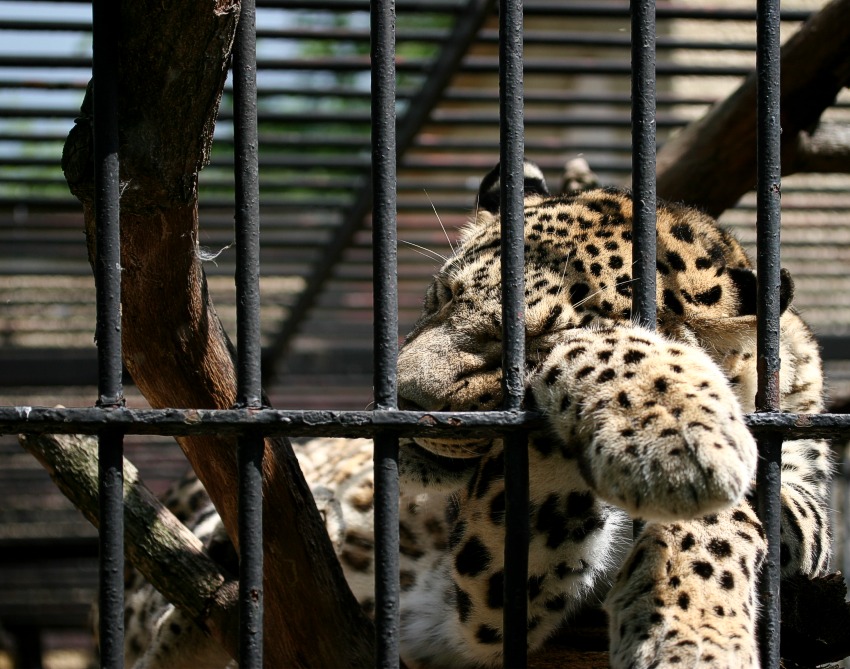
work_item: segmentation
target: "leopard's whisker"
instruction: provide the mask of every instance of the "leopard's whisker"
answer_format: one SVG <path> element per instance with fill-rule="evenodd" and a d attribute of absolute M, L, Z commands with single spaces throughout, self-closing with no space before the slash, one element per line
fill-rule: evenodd
<path fill-rule="evenodd" d="M 431 259 L 440 260 L 443 262 L 448 262 L 448 258 L 437 252 L 415 243 L 404 240 L 399 240 L 400 242 L 408 245 L 416 249 L 420 249 L 419 253 L 427 257 L 431 257 Z"/>
<path fill-rule="evenodd" d="M 423 190 L 433 210 L 442 229 L 452 252 L 454 254 L 455 250 L 445 227 L 430 196 L 424 188 Z"/>

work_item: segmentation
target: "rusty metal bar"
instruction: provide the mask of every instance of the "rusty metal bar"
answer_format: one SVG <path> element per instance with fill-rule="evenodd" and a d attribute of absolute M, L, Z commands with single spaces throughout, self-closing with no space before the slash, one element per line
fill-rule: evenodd
<path fill-rule="evenodd" d="M 96 339 L 98 350 L 98 407 L 107 412 L 120 409 L 124 404 L 122 380 L 120 231 L 118 129 L 120 1 L 95 0 L 92 7 L 93 23 L 93 92 L 96 244 L 95 275 L 97 311 Z M 124 664 L 123 432 L 117 428 L 105 427 L 98 431 L 99 497 L 99 633 L 101 666 L 107 669 L 121 669 Z"/>
<path fill-rule="evenodd" d="M 397 172 L 395 34 L 396 17 L 394 0 L 375 0 L 371 5 L 371 86 L 372 166 L 371 191 L 373 234 L 374 358 L 375 409 L 393 411 L 397 406 L 398 307 L 396 215 Z M 374 455 L 375 599 L 376 669 L 396 669 L 400 663 L 399 646 L 400 595 L 399 568 L 399 492 L 398 469 L 399 446 L 397 434 L 379 432 L 374 439 Z"/>
<path fill-rule="evenodd" d="M 780 109 L 780 21 L 778 0 L 757 0 L 757 187 L 757 354 L 758 384 L 756 412 L 776 412 L 780 410 L 779 372 L 780 368 L 780 226 L 781 222 Z M 759 515 L 764 527 L 768 545 L 760 582 L 760 604 L 759 637 L 762 668 L 777 669 L 780 665 L 780 588 L 781 462 L 782 434 L 773 434 L 758 438 L 760 454 L 757 476 L 757 498 Z"/>
<path fill-rule="evenodd" d="M 237 390 L 236 407 L 257 410 L 262 407 L 259 272 L 259 194 L 256 71 L 256 9 L 254 0 L 243 0 L 233 48 L 235 208 L 237 335 Z M 237 458 L 238 462 L 239 568 L 239 664 L 243 669 L 263 669 L 263 567 L 262 466 L 264 442 L 261 434 L 247 430 L 239 433 Z"/>

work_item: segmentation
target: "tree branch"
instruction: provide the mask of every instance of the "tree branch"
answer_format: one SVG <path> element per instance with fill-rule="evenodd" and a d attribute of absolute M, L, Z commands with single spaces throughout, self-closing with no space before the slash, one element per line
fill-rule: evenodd
<path fill-rule="evenodd" d="M 211 303 L 198 255 L 197 171 L 207 162 L 218 105 L 226 76 L 239 6 L 234 0 L 198 0 L 166 3 L 150 0 L 122 4 L 119 111 L 121 176 L 122 295 L 123 361 L 151 407 L 224 409 L 233 407 L 236 388 L 232 349 Z M 264 460 L 265 574 L 265 662 L 267 667 L 338 666 L 371 666 L 374 657 L 372 626 L 348 588 L 322 522 L 287 440 L 266 440 Z M 238 547 L 236 439 L 223 437 L 180 437 L 178 441 L 210 495 L 234 544 Z M 90 260 L 95 257 L 90 93 L 63 152 L 63 168 L 71 191 L 83 204 Z M 294 580 L 275 566 L 286 563 L 298 571 Z"/>
<path fill-rule="evenodd" d="M 821 122 L 812 133 L 802 131 L 797 136 L 795 145 L 790 153 L 790 164 L 787 169 L 788 173 L 850 173 L 850 126 L 832 122 Z"/>
<path fill-rule="evenodd" d="M 742 195 L 754 188 L 756 171 L 756 76 L 753 72 L 731 96 L 716 105 L 701 119 L 691 124 L 668 142 L 658 154 L 657 165 L 658 176 L 657 191 L 660 197 L 694 205 L 715 216 L 735 205 Z M 850 19 L 850 0 L 833 0 L 810 19 L 783 45 L 781 53 L 781 110 L 783 169 L 787 170 L 795 164 L 794 155 L 798 148 L 798 134 L 815 125 L 824 110 L 833 104 L 839 91 L 850 83 Z"/>
<path fill-rule="evenodd" d="M 199 539 L 178 520 L 153 494 L 142 482 L 135 467 L 125 459 L 124 470 L 125 551 L 128 559 L 150 583 L 170 601 L 184 611 L 234 658 L 238 657 L 238 584 L 206 552 Z M 20 435 L 20 442 L 47 470 L 56 484 L 93 525 L 99 526 L 97 438 L 76 435 Z"/>

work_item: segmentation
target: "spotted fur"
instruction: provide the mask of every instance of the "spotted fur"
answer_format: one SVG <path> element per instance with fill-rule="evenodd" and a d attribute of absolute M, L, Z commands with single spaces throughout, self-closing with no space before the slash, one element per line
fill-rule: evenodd
<path fill-rule="evenodd" d="M 610 618 L 611 662 L 613 667 L 758 667 L 755 633 L 758 610 L 756 583 L 767 545 L 750 498 L 757 457 L 756 444 L 744 425 L 743 414 L 753 410 L 756 389 L 755 274 L 741 245 L 706 215 L 680 205 L 657 204 L 657 332 L 635 325 L 631 313 L 632 200 L 627 192 L 604 188 L 551 197 L 537 167 L 525 165 L 526 403 L 546 416 L 547 428 L 530 436 L 530 530 L 527 629 L 529 648 L 536 649 L 582 605 L 605 597 Z M 503 444 L 499 439 L 418 438 L 401 443 L 401 636 L 403 657 L 410 667 L 497 666 L 501 660 L 505 497 Z M 422 314 L 398 357 L 401 407 L 429 411 L 495 409 L 501 403 L 501 298 L 498 170 L 484 180 L 478 208 L 454 252 L 427 290 Z M 370 444 L 312 441 L 298 453 L 352 588 L 368 610 L 373 606 Z M 827 490 L 830 471 L 827 446 L 821 441 L 797 440 L 782 446 L 782 574 L 823 574 L 828 562 Z M 815 339 L 790 305 L 794 284 L 783 272 L 781 332 L 781 401 L 784 412 L 822 411 L 822 373 Z M 176 666 L 156 655 L 157 646 L 191 648 L 195 642 L 155 638 L 163 623 L 145 636 L 138 668 Z M 629 515 L 648 522 L 634 545 L 626 539 Z M 180 616 L 160 600 L 160 615 Z"/>

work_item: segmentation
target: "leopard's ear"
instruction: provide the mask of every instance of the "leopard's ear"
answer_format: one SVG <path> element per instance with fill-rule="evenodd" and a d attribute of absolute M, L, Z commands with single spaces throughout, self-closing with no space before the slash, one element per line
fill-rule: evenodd
<path fill-rule="evenodd" d="M 500 164 L 498 164 L 484 178 L 481 183 L 478 194 L 478 208 L 494 214 L 499 212 L 500 206 Z M 536 164 L 525 159 L 523 164 L 524 172 L 524 194 L 527 198 L 530 195 L 548 196 L 550 194 L 542 172 Z"/>
<path fill-rule="evenodd" d="M 755 315 L 757 306 L 757 277 L 755 271 L 749 268 L 728 268 L 727 271 L 737 289 L 738 295 L 738 316 Z M 784 313 L 793 300 L 794 282 L 789 272 L 785 269 L 780 270 L 780 313 Z"/>

